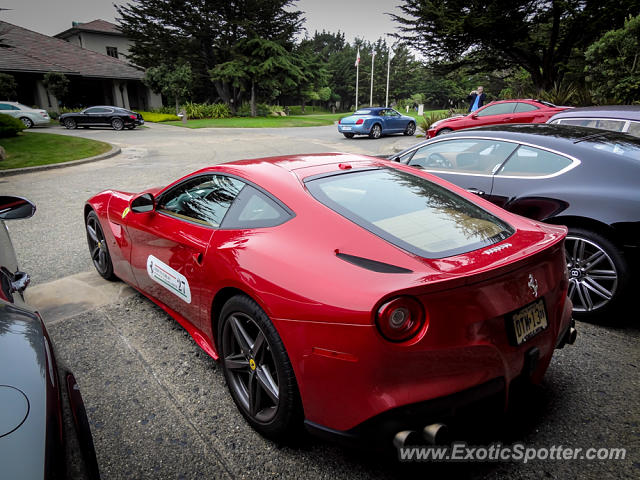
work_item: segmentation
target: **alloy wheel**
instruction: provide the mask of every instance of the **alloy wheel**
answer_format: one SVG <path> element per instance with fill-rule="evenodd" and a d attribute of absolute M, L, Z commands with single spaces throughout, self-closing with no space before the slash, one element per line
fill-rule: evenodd
<path fill-rule="evenodd" d="M 26 128 L 32 128 L 34 124 L 32 120 L 26 117 L 21 117 L 20 119 Z"/>
<path fill-rule="evenodd" d="M 90 254 L 95 267 L 101 275 L 107 274 L 109 267 L 109 256 L 103 232 L 97 218 L 93 215 L 88 217 L 86 226 L 88 242 L 89 244 Z"/>
<path fill-rule="evenodd" d="M 573 301 L 574 311 L 581 312 L 590 312 L 603 307 L 607 305 L 615 295 L 618 285 L 618 272 L 612 258 L 597 244 L 584 238 L 576 236 L 567 236 L 565 243 L 566 255 L 569 278 L 569 285 L 568 296 Z"/>
<path fill-rule="evenodd" d="M 280 399 L 279 380 L 273 353 L 265 334 L 255 321 L 248 314 L 237 312 L 230 315 L 224 325 L 222 334 L 224 361 L 229 381 L 229 385 L 236 398 L 247 414 L 256 421 L 262 423 L 267 423 L 274 419 L 278 410 Z"/>

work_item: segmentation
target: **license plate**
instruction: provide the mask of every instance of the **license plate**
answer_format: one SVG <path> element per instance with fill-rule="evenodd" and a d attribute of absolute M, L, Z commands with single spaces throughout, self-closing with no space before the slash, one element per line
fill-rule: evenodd
<path fill-rule="evenodd" d="M 528 340 L 543 330 L 547 328 L 548 324 L 544 302 L 541 299 L 511 314 L 507 320 L 508 329 L 511 333 L 511 341 L 516 345 L 520 345 Z"/>
<path fill-rule="evenodd" d="M 348 131 L 352 130 L 352 127 L 348 126 L 343 126 L 342 129 L 344 131 Z"/>

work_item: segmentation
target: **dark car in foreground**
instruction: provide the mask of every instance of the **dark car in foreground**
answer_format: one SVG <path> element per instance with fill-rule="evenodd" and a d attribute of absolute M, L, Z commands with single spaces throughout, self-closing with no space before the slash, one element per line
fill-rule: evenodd
<path fill-rule="evenodd" d="M 490 127 L 456 132 L 421 143 L 392 156 L 395 160 L 428 171 L 510 211 L 536 220 L 568 226 L 569 231 L 565 245 L 570 282 L 569 294 L 574 306 L 574 313 L 585 318 L 601 317 L 627 297 L 632 271 L 631 264 L 637 261 L 640 242 L 640 139 L 627 135 L 588 128 L 543 124 Z"/>
<path fill-rule="evenodd" d="M 78 112 L 62 114 L 59 119 L 60 124 L 68 129 L 75 129 L 79 127 L 85 128 L 111 126 L 114 130 L 133 129 L 140 125 L 144 125 L 144 120 L 140 114 L 123 108 L 111 106 L 93 106 Z"/>
<path fill-rule="evenodd" d="M 30 217 L 36 208 L 24 198 L 0 196 L 0 477 L 8 479 L 99 479 L 99 472 L 91 434 L 81 394 L 73 374 L 56 359 L 51 339 L 39 314 L 24 302 L 23 293 L 29 283 L 29 275 L 19 271 L 14 251 L 4 221 Z"/>
<path fill-rule="evenodd" d="M 564 253 L 565 228 L 531 221 L 503 210 L 425 172 L 372 157 L 348 154 L 311 154 L 231 162 L 202 169 L 165 186 L 136 193 L 108 190 L 88 199 L 84 212 L 89 253 L 100 276 L 110 279 L 117 277 L 136 288 L 175 318 L 210 356 L 219 361 L 232 397 L 247 422 L 267 437 L 286 438 L 305 424 L 308 429 L 345 438 L 370 440 L 373 434 L 401 441 L 406 431 L 420 431 L 428 423 L 434 436 L 459 406 L 497 395 L 497 404 L 503 407 L 513 380 L 541 381 L 555 349 L 574 340 Z"/>
<path fill-rule="evenodd" d="M 396 133 L 401 133 L 405 135 L 414 135 L 416 128 L 416 122 L 414 118 L 409 116 L 403 115 L 395 110 L 390 108 L 370 107 L 360 109 L 356 111 L 351 115 L 340 119 L 338 123 L 338 131 L 343 134 L 346 138 L 352 138 L 356 135 L 367 135 L 371 138 L 376 139 L 384 135 Z"/>
<path fill-rule="evenodd" d="M 560 107 L 544 101 L 532 99 L 515 99 L 511 100 L 494 101 L 467 115 L 452 117 L 434 122 L 427 131 L 427 136 L 431 138 L 457 130 L 484 126 L 523 123 L 545 123 L 551 116 L 568 108 L 569 107 Z"/>
<path fill-rule="evenodd" d="M 566 110 L 556 114 L 549 119 L 547 123 L 554 124 L 579 126 L 595 128 L 625 133 L 638 137 L 640 137 L 640 105 L 614 105 L 610 106 L 599 106 L 576 108 Z"/>

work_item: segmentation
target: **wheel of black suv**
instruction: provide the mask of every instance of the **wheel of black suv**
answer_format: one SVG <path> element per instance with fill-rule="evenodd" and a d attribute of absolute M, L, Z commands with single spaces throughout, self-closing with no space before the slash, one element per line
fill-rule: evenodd
<path fill-rule="evenodd" d="M 584 319 L 603 319 L 603 316 L 617 306 L 625 294 L 629 279 L 628 263 L 619 248 L 608 239 L 600 234 L 580 228 L 569 228 L 565 243 L 567 266 L 569 277 L 569 286 L 568 295 L 573 303 L 573 312 L 576 317 Z"/>
<path fill-rule="evenodd" d="M 416 124 L 413 122 L 409 122 L 404 132 L 404 135 L 409 136 L 414 135 L 414 134 L 416 130 Z"/>
<path fill-rule="evenodd" d="M 379 124 L 375 124 L 371 129 L 369 135 L 370 138 L 376 139 L 380 138 L 382 133 L 382 129 L 380 125 Z"/>
<path fill-rule="evenodd" d="M 293 369 L 283 344 L 275 328 L 265 313 L 256 302 L 244 295 L 238 295 L 231 298 L 224 306 L 221 312 L 218 334 L 223 370 L 227 384 L 233 399 L 243 416 L 252 427 L 267 437 L 284 439 L 285 435 L 293 433 L 300 428 L 302 421 L 302 411 L 299 393 Z"/>
<path fill-rule="evenodd" d="M 124 127 L 124 123 L 122 119 L 118 118 L 114 118 L 113 120 L 112 118 L 111 124 L 113 129 L 119 131 L 123 129 Z"/>
<path fill-rule="evenodd" d="M 113 271 L 113 267 L 112 263 L 103 231 L 96 213 L 92 211 L 86 216 L 86 230 L 89 249 L 92 261 L 98 273 L 104 278 L 108 280 L 112 280 L 117 279 Z"/>
<path fill-rule="evenodd" d="M 68 118 L 64 120 L 64 124 L 65 128 L 70 129 L 75 129 L 77 128 L 77 124 L 75 120 L 71 118 Z"/>
<path fill-rule="evenodd" d="M 344 133 L 343 131 L 343 135 L 348 139 L 350 139 L 354 137 L 354 134 L 352 133 Z"/>

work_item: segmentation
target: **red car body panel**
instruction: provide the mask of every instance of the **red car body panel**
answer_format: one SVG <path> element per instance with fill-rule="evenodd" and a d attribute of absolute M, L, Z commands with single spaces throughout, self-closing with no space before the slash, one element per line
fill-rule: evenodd
<path fill-rule="evenodd" d="M 434 138 L 442 129 L 453 130 L 457 130 L 490 125 L 516 123 L 546 123 L 551 117 L 557 113 L 570 107 L 553 106 L 553 107 L 535 100 L 527 99 L 516 99 L 514 100 L 494 101 L 482 107 L 474 112 L 464 116 L 454 117 L 437 122 L 430 127 L 427 132 L 429 138 Z M 488 108 L 497 105 L 510 103 L 518 103 L 530 105 L 536 109 L 523 112 L 515 112 L 493 115 L 489 115 L 483 116 L 482 112 Z"/>
<path fill-rule="evenodd" d="M 231 288 L 245 293 L 259 304 L 273 322 L 285 346 L 295 372 L 307 421 L 344 432 L 390 409 L 458 392 L 495 378 L 503 378 L 506 386 L 523 371 L 524 352 L 536 346 L 541 353 L 532 380 L 539 381 L 547 368 L 555 346 L 571 321 L 571 303 L 566 299 L 567 283 L 563 243 L 566 228 L 542 224 L 507 212 L 439 178 L 396 163 L 358 155 L 328 154 L 272 158 L 222 164 L 199 171 L 234 175 L 260 186 L 290 208 L 295 216 L 279 226 L 246 230 L 211 229 L 157 213 L 129 213 L 133 193 L 105 191 L 88 200 L 88 206 L 97 212 L 105 234 L 116 275 L 154 301 L 177 320 L 209 355 L 217 359 L 215 304 L 217 295 Z M 402 250 L 348 220 L 311 197 L 301 180 L 313 175 L 361 166 L 394 168 L 424 177 L 457 193 L 511 225 L 516 230 L 495 253 L 485 248 L 443 259 L 425 259 Z M 383 338 L 375 325 L 375 314 L 385 301 L 402 294 L 420 299 L 429 318 L 421 332 L 408 342 L 392 343 Z M 550 326 L 520 346 L 510 345 L 505 326 L 505 315 L 543 297 Z M 192 300 L 188 304 L 150 280 L 146 268 L 149 255 L 155 256 L 189 279 Z M 400 274 L 377 273 L 348 263 L 335 256 L 339 251 L 408 269 L 412 273 Z M 536 296 L 528 285 L 531 274 L 537 279 Z M 149 191 L 157 195 L 167 189 Z"/>

